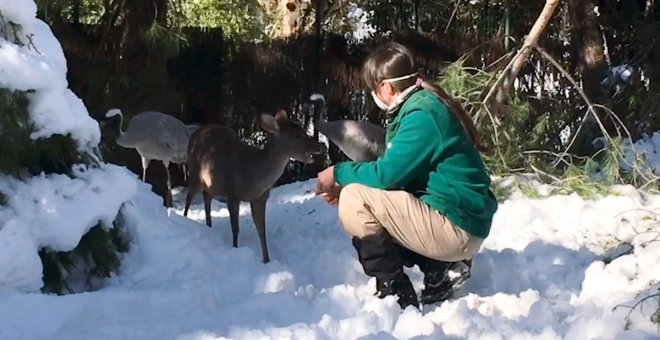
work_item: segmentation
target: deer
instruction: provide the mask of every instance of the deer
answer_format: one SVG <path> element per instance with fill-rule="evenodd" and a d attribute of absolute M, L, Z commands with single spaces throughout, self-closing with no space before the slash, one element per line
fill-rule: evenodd
<path fill-rule="evenodd" d="M 262 149 L 248 144 L 244 141 L 232 130 L 222 125 L 210 124 L 199 127 L 190 137 L 187 152 L 188 183 L 189 187 L 183 216 L 187 216 L 193 197 L 201 191 L 203 195 L 206 223 L 207 227 L 212 227 L 210 211 L 212 198 L 223 198 L 229 211 L 232 234 L 233 247 L 238 248 L 239 220 L 239 208 L 241 202 L 249 202 L 253 221 L 260 239 L 263 263 L 268 263 L 270 259 L 266 237 L 266 226 L 265 222 L 266 204 L 272 187 L 283 173 L 290 159 L 307 164 L 313 164 L 315 155 L 320 153 L 319 143 L 305 132 L 299 123 L 289 118 L 285 110 L 280 110 L 273 116 L 262 112 L 259 117 L 260 126 L 267 134 L 267 140 Z"/>

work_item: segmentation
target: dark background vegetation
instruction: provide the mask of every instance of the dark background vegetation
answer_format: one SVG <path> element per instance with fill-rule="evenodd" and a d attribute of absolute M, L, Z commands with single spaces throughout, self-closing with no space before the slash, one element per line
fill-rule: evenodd
<path fill-rule="evenodd" d="M 419 1 L 313 1 L 306 7 L 300 1 L 208 1 L 196 6 L 186 1 L 150 0 L 59 0 L 40 2 L 39 16 L 48 22 L 63 46 L 68 61 L 70 86 L 84 101 L 93 116 L 98 120 L 110 108 L 119 107 L 129 116 L 145 110 L 159 110 L 177 117 L 186 123 L 218 123 L 230 126 L 247 139 L 257 130 L 255 116 L 261 112 L 273 112 L 283 107 L 306 123 L 321 115 L 330 120 L 341 118 L 366 119 L 381 123 L 377 108 L 363 90 L 359 74 L 362 61 L 369 48 L 382 41 L 391 39 L 404 43 L 416 52 L 433 77 L 438 76 L 446 66 L 462 57 L 461 68 L 467 77 L 478 71 L 493 72 L 505 66 L 495 61 L 518 48 L 541 10 L 544 2 L 520 0 L 471 2 L 463 0 Z M 591 100 L 612 109 L 626 125 L 634 139 L 660 128 L 658 109 L 659 46 L 657 41 L 659 12 L 655 1 L 635 0 L 618 1 L 568 0 L 561 3 L 539 44 L 563 65 L 581 84 Z M 564 76 L 546 60 L 533 56 L 521 73 L 511 109 L 502 111 L 502 122 L 515 135 L 505 142 L 513 150 L 546 150 L 559 153 L 566 145 L 560 141 L 560 132 L 567 127 L 576 130 L 587 106 Z M 377 30 L 367 39 L 356 42 L 346 37 L 356 26 L 346 19 L 350 2 L 374 11 L 368 22 Z M 136 151 L 121 149 L 106 139 L 104 146 L 105 160 L 126 165 L 137 173 L 141 170 Z M 591 141 L 601 133 L 593 124 L 586 124 L 570 153 L 587 156 L 591 151 Z M 310 178 L 320 169 L 319 165 L 306 166 L 291 164 L 279 183 Z M 161 194 L 164 187 L 164 166 L 153 161 L 146 178 Z M 314 92 L 324 93 L 328 103 L 325 112 L 319 112 L 307 98 Z M 627 84 L 612 74 L 611 67 L 630 64 L 632 75 Z M 527 167 L 525 162 L 510 151 L 511 170 Z M 610 133 L 616 133 L 617 125 L 602 112 L 602 118 Z M 330 157 L 333 162 L 343 159 L 338 150 L 331 148 Z M 179 171 L 174 184 L 184 184 Z M 486 131 L 488 121 L 479 126 Z M 283 28 L 281 22 L 294 22 Z"/>

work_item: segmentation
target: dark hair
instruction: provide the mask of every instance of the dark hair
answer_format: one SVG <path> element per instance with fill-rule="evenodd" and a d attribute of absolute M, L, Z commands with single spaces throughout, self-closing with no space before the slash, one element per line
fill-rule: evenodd
<path fill-rule="evenodd" d="M 429 90 L 433 93 L 457 116 L 463 127 L 469 134 L 476 148 L 480 151 L 485 151 L 486 147 L 481 143 L 480 136 L 470 116 L 460 104 L 440 87 L 424 80 L 419 73 L 419 68 L 416 63 L 412 54 L 405 46 L 395 42 L 386 42 L 378 47 L 369 54 L 363 66 L 362 75 L 366 86 L 371 90 L 375 90 L 384 79 L 400 77 L 418 72 L 418 76 L 390 83 L 398 91 L 402 91 L 411 86 L 416 84 L 425 89 Z"/>

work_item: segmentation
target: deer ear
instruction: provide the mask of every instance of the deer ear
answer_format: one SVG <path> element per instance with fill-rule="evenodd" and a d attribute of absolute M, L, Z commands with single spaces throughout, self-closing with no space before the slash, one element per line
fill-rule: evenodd
<path fill-rule="evenodd" d="M 282 121 L 283 120 L 288 119 L 288 117 L 286 111 L 282 109 L 281 109 L 277 111 L 275 115 L 275 119 L 278 121 Z"/>
<path fill-rule="evenodd" d="M 277 121 L 277 118 L 267 114 L 263 113 L 260 116 L 260 122 L 261 128 L 267 132 L 272 133 L 279 131 L 279 125 Z"/>

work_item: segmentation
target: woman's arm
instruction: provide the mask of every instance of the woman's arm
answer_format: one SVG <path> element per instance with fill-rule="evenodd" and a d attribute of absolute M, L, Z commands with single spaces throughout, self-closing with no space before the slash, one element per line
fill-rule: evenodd
<path fill-rule="evenodd" d="M 414 111 L 402 118 L 399 129 L 383 156 L 374 162 L 343 162 L 336 165 L 334 169 L 335 180 L 342 186 L 352 183 L 358 183 L 378 189 L 396 189 L 404 186 L 417 176 L 430 171 L 428 167 L 433 156 L 442 144 L 442 137 L 441 132 L 437 127 L 437 123 L 428 112 L 420 111 Z"/>

